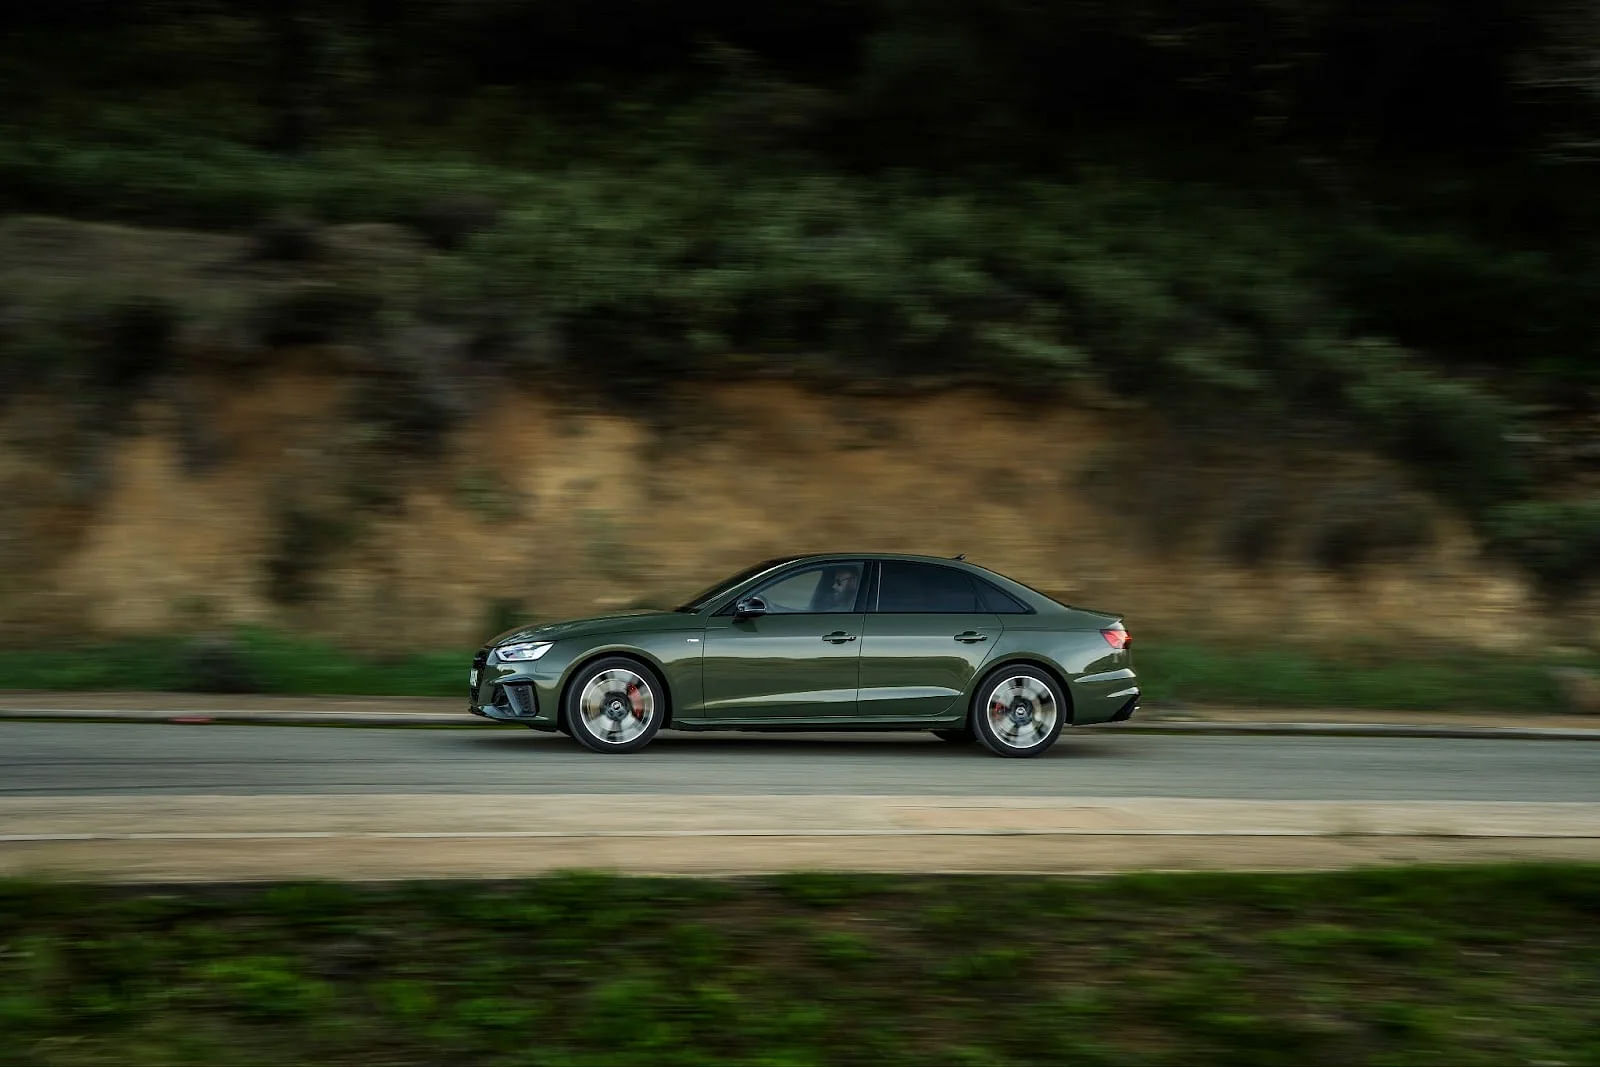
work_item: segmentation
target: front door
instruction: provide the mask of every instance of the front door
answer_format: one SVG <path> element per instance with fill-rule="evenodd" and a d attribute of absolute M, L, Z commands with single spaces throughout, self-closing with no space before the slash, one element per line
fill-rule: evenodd
<path fill-rule="evenodd" d="M 823 722 L 856 717 L 864 615 L 860 609 L 863 564 L 859 560 L 807 566 L 781 575 L 752 593 L 766 604 L 766 614 L 737 620 L 730 613 L 710 618 L 704 635 L 703 672 L 706 717 L 733 724 L 787 721 Z"/>
<path fill-rule="evenodd" d="M 861 718 L 884 722 L 933 721 L 959 716 L 964 709 L 959 703 L 997 644 L 1003 629 L 999 617 L 986 609 L 971 578 L 961 570 L 936 564 L 885 560 L 881 565 L 878 598 L 867 616 L 862 645 L 859 700 Z"/>

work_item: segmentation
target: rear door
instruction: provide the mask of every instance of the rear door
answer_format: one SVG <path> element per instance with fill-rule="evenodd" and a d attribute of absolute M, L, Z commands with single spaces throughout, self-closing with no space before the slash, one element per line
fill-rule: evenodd
<path fill-rule="evenodd" d="M 730 722 L 822 721 L 852 719 L 856 716 L 860 651 L 862 647 L 865 566 L 862 560 L 819 563 L 788 571 L 752 592 L 768 605 L 766 615 L 735 621 L 730 610 L 711 618 L 704 634 L 703 673 L 706 717 Z"/>
<path fill-rule="evenodd" d="M 866 615 L 860 666 L 860 717 L 885 723 L 948 718 L 994 648 L 1002 631 L 1001 619 L 986 608 L 974 580 L 962 570 L 933 563 L 887 560 L 880 562 L 876 595 Z"/>

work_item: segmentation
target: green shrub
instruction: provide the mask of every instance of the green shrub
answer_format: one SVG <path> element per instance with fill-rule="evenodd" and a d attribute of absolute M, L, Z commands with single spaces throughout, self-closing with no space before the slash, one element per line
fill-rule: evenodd
<path fill-rule="evenodd" d="M 321 258 L 325 252 L 318 227 L 315 222 L 302 215 L 287 212 L 278 214 L 254 227 L 250 236 L 250 250 L 252 257 L 258 260 L 294 263 L 303 263 Z"/>
<path fill-rule="evenodd" d="M 234 638 L 224 635 L 211 635 L 191 639 L 180 649 L 178 666 L 183 682 L 181 688 L 185 691 L 219 693 L 250 693 L 262 691 L 262 681 L 249 660 L 248 652 Z"/>
<path fill-rule="evenodd" d="M 1600 495 L 1567 500 L 1529 500 L 1498 507 L 1490 516 L 1490 550 L 1515 563 L 1534 576 L 1545 593 L 1560 599 L 1578 594 L 1600 574 Z"/>
<path fill-rule="evenodd" d="M 1432 372 L 1405 353 L 1384 344 L 1370 343 L 1352 347 L 1346 397 L 1356 417 L 1367 424 L 1387 451 L 1420 472 L 1435 489 L 1473 515 L 1480 517 L 1487 508 L 1523 490 L 1528 475 L 1512 443 L 1519 426 L 1512 405 L 1470 382 L 1447 378 Z"/>
<path fill-rule="evenodd" d="M 879 952 L 868 938 L 856 933 L 835 930 L 821 932 L 812 938 L 812 948 L 819 960 L 830 966 L 845 970 L 856 969 L 878 958 Z"/>
<path fill-rule="evenodd" d="M 238 958 L 211 962 L 200 969 L 203 979 L 222 994 L 225 1004 L 232 1009 L 265 1019 L 287 1019 L 308 1015 L 326 1008 L 332 998 L 332 988 L 325 982 L 299 974 L 293 960 L 279 956 L 242 956 Z"/>
<path fill-rule="evenodd" d="M 434 247 L 445 250 L 457 249 L 475 234 L 492 229 L 500 218 L 501 209 L 495 201 L 485 196 L 466 194 L 455 194 L 433 198 L 424 203 L 413 219 L 413 224 Z"/>
<path fill-rule="evenodd" d="M 440 329 L 412 329 L 383 340 L 375 352 L 380 364 L 363 377 L 350 400 L 351 418 L 377 432 L 372 445 L 383 455 L 434 457 L 441 453 L 446 435 L 467 412 L 459 381 L 462 339 L 452 331 Z M 499 502 L 507 508 L 517 503 L 509 498 Z"/>
<path fill-rule="evenodd" d="M 1281 494 L 1263 492 L 1253 494 L 1236 503 L 1224 523 L 1220 536 L 1220 547 L 1225 557 L 1242 567 L 1263 567 L 1278 558 L 1285 542 L 1289 517 Z"/>
<path fill-rule="evenodd" d="M 317 593 L 316 578 L 332 553 L 349 543 L 353 530 L 348 520 L 327 514 L 298 501 L 287 501 L 276 509 L 277 527 L 273 546 L 263 563 L 267 579 L 267 595 L 274 602 L 288 606 L 303 604 L 314 600 Z"/>
<path fill-rule="evenodd" d="M 1321 511 L 1316 519 L 1308 549 L 1312 561 L 1321 568 L 1337 573 L 1349 573 L 1369 563 L 1405 556 L 1429 544 L 1433 538 L 1431 519 L 1425 508 L 1396 487 L 1375 483 L 1367 486 L 1334 492 L 1321 501 Z"/>
<path fill-rule="evenodd" d="M 270 290 L 257 308 L 255 314 L 255 335 L 260 343 L 269 348 L 371 339 L 383 297 L 372 288 L 309 278 Z"/>

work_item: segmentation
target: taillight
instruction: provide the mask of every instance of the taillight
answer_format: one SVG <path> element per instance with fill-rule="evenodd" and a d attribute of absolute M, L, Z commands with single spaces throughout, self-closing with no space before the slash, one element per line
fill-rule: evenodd
<path fill-rule="evenodd" d="M 1101 630 L 1102 635 L 1108 644 L 1114 649 L 1121 650 L 1127 647 L 1131 641 L 1131 636 L 1123 626 L 1118 626 Z"/>

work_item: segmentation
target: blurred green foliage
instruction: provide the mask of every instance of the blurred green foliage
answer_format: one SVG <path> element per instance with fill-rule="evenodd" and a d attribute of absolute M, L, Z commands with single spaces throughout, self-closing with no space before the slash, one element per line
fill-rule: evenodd
<path fill-rule="evenodd" d="M 0 1010 L 9 1061 L 31 1065 L 483 1063 L 508 1065 L 969 1064 L 1220 1065 L 1585 1063 L 1594 1047 L 1599 869 L 1550 865 L 1366 870 L 1331 874 L 1146 874 L 1100 879 L 897 877 L 810 873 L 808 899 L 795 900 L 769 880 L 630 879 L 579 873 L 515 882 L 140 888 L 0 882 Z M 935 925 L 921 919 L 931 907 L 950 917 Z"/>
<path fill-rule="evenodd" d="M 1397 5 L 1239 0 L 1199 6 L 1168 0 L 1041 5 L 1013 0 L 889 0 L 755 8 L 722 0 L 489 0 L 455 5 L 396 0 L 154 2 L 128 6 L 63 0 L 0 15 L 0 208 L 251 232 L 258 259 L 315 265 L 324 249 L 315 223 L 388 221 L 415 229 L 430 249 L 425 281 L 397 296 L 376 278 L 297 278 L 260 298 L 245 329 L 255 345 L 364 344 L 386 365 L 360 408 L 396 450 L 425 454 L 463 410 L 441 381 L 480 368 L 646 394 L 661 381 L 755 371 L 852 378 L 968 380 L 1028 391 L 1087 385 L 1156 403 L 1178 423 L 1221 425 L 1286 444 L 1307 426 L 1331 426 L 1400 458 L 1546 584 L 1590 581 L 1600 568 L 1578 523 L 1540 519 L 1538 541 L 1506 533 L 1588 468 L 1537 444 L 1533 424 L 1591 425 L 1600 379 L 1600 199 L 1592 195 L 1600 105 L 1591 73 L 1600 27 L 1570 0 L 1423 0 Z M 171 325 L 193 308 L 141 319 L 125 304 L 106 328 L 80 314 L 0 316 L 4 383 L 36 381 L 24 368 L 80 362 L 134 383 L 169 356 Z M 418 324 L 456 330 L 462 342 L 437 350 L 416 342 Z M 1245 529 L 1237 551 L 1252 558 L 1272 547 Z"/>

